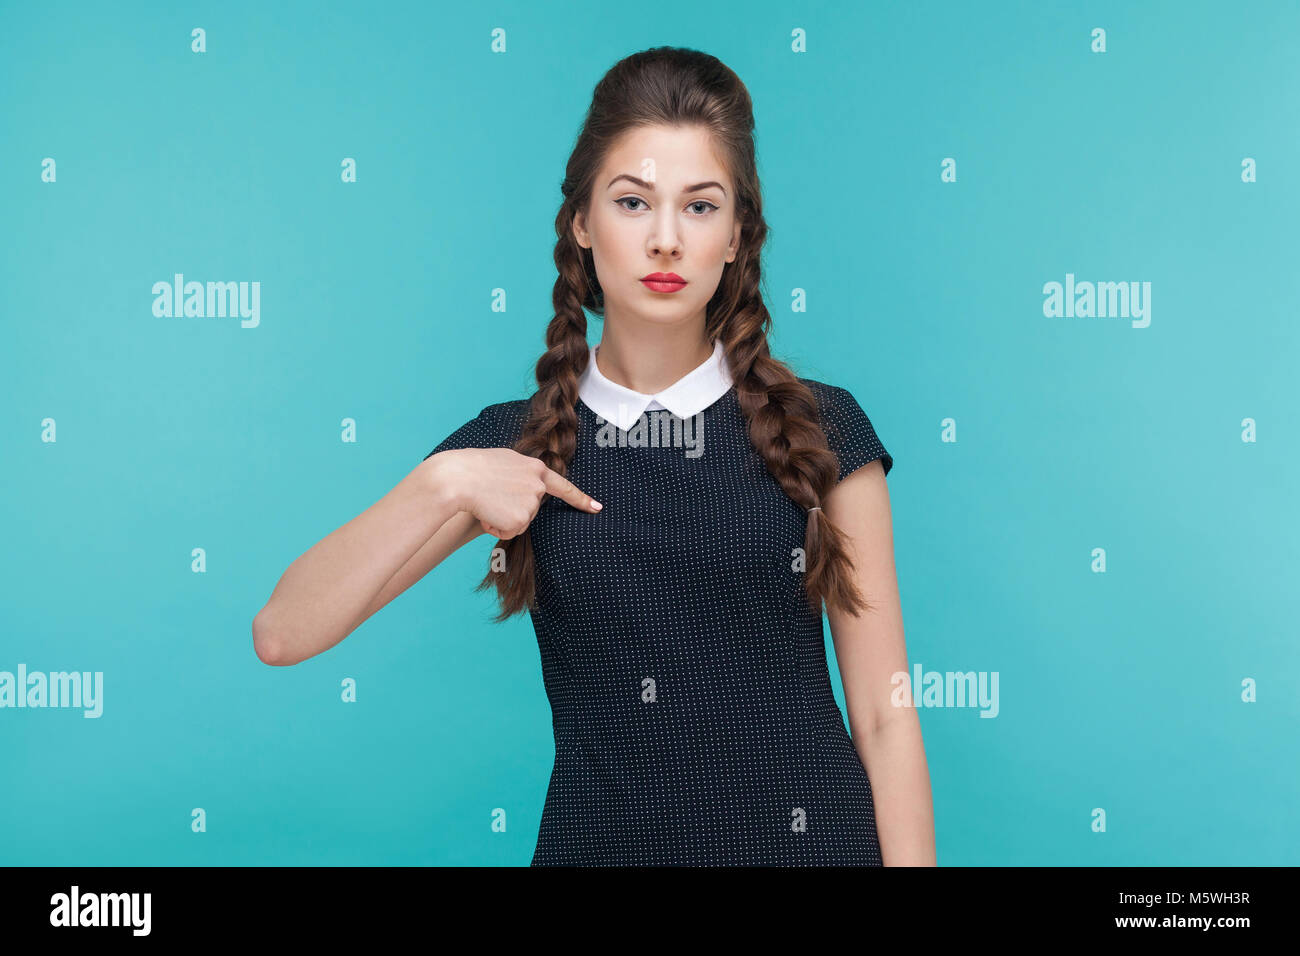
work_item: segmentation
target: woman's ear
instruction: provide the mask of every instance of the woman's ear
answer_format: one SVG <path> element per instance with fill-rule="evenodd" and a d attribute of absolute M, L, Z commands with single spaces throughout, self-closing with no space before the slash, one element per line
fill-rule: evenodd
<path fill-rule="evenodd" d="M 732 239 L 727 248 L 727 255 L 724 262 L 734 262 L 738 251 L 742 226 L 738 219 L 734 226 Z"/>
<path fill-rule="evenodd" d="M 574 216 L 572 227 L 572 231 L 575 239 L 581 248 L 591 249 L 591 245 L 585 223 L 585 213 L 581 212 L 577 212 Z"/>

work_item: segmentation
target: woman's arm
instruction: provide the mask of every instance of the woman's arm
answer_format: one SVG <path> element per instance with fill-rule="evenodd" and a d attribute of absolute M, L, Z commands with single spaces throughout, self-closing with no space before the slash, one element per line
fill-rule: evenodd
<path fill-rule="evenodd" d="M 426 459 L 374 505 L 324 538 L 292 563 L 280 579 L 266 605 L 253 619 L 254 650 L 261 661 L 273 665 L 292 665 L 334 647 L 372 615 L 412 585 L 453 552 L 484 531 L 477 517 L 463 509 L 454 489 L 439 470 L 441 454 Z"/>
<path fill-rule="evenodd" d="M 936 865 L 936 857 L 931 789 L 917 709 L 891 706 L 892 674 L 909 671 L 893 552 L 892 525 L 887 484 L 879 458 L 853 472 L 836 486 L 825 502 L 826 515 L 849 538 L 849 552 L 856 569 L 855 581 L 872 609 L 856 616 L 829 608 L 827 613 L 845 692 L 850 733 L 870 779 L 884 865 Z"/>

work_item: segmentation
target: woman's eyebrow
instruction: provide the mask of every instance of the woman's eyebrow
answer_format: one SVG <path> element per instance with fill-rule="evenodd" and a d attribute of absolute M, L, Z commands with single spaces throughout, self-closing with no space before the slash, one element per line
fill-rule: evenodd
<path fill-rule="evenodd" d="M 655 192 L 655 186 L 629 174 L 624 173 L 617 176 L 607 185 L 607 189 L 620 180 L 625 179 L 650 192 Z M 719 188 L 725 196 L 727 190 L 719 183 L 715 181 L 707 181 L 685 188 L 683 193 L 690 193 L 700 191 L 712 187 Z"/>

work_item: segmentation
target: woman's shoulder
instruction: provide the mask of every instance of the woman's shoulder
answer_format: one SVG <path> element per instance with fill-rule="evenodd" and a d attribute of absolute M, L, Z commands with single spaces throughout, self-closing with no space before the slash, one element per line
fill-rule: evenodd
<path fill-rule="evenodd" d="M 524 423 L 526 422 L 531 399 L 513 399 L 485 405 L 479 413 L 449 434 L 426 455 L 426 459 L 442 451 L 470 448 L 485 448 L 512 447 L 522 433 Z"/>
<path fill-rule="evenodd" d="M 530 398 L 513 399 L 498 403 L 491 407 L 498 418 L 498 429 L 503 446 L 512 447 L 522 434 L 530 414 L 532 399 Z"/>
<path fill-rule="evenodd" d="M 828 383 L 811 378 L 799 377 L 800 382 L 810 387 L 815 392 L 822 394 L 836 387 Z"/>
<path fill-rule="evenodd" d="M 498 424 L 508 426 L 517 422 L 521 423 L 526 420 L 531 403 L 531 398 L 523 398 L 519 399 L 511 399 L 487 405 L 480 413 L 481 416 Z"/>
<path fill-rule="evenodd" d="M 801 377 L 797 379 L 812 391 L 820 408 L 833 411 L 836 407 L 851 402 L 856 404 L 856 400 L 847 388 L 830 383 L 810 378 Z"/>
<path fill-rule="evenodd" d="M 807 378 L 798 379 L 810 388 L 816 399 L 820 422 L 831 448 L 841 460 L 840 479 L 870 461 L 882 457 L 884 470 L 887 475 L 893 464 L 892 456 L 887 452 L 868 415 L 852 392 L 846 387 Z"/>

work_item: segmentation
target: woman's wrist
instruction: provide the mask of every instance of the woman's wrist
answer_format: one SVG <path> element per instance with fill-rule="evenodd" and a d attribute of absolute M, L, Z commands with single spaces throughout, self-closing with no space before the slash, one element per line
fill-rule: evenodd
<path fill-rule="evenodd" d="M 452 513 L 469 510 L 469 500 L 464 490 L 463 470 L 458 467 L 455 460 L 456 450 L 449 450 L 434 455 L 424 460 L 419 467 L 423 472 L 423 485 L 438 504 L 451 510 Z"/>

